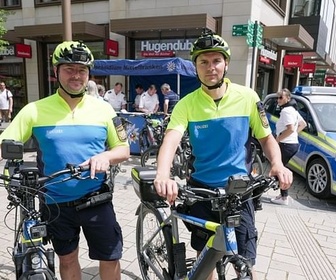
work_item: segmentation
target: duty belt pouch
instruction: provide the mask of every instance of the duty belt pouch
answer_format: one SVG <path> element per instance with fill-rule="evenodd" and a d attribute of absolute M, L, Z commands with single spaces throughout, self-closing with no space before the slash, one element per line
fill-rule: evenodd
<path fill-rule="evenodd" d="M 81 204 L 80 203 L 77 207 L 76 205 L 76 210 L 79 211 L 88 208 L 92 207 L 108 202 L 112 200 L 112 193 L 110 192 L 105 192 L 101 193 L 88 197 L 86 201 Z"/>

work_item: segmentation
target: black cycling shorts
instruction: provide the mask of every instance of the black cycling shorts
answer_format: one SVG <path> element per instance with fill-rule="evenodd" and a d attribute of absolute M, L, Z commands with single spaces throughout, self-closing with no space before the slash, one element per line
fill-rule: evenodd
<path fill-rule="evenodd" d="M 252 265 L 255 265 L 256 253 L 257 231 L 255 226 L 254 217 L 254 207 L 251 199 L 242 205 L 241 218 L 241 222 L 240 226 L 235 228 L 238 250 L 238 254 L 239 254 L 251 261 Z M 219 216 L 218 212 L 211 211 L 211 202 L 197 202 L 190 208 L 190 215 L 194 216 L 210 221 L 219 222 Z M 196 226 L 192 228 L 191 241 L 191 247 L 198 251 L 202 251 L 203 247 L 205 246 L 208 239 L 214 233 L 205 229 Z"/>
<path fill-rule="evenodd" d="M 44 205 L 42 208 L 43 220 L 51 222 L 47 227 L 48 235 L 53 245 L 55 252 L 60 256 L 69 254 L 78 248 L 80 231 L 82 229 L 88 245 L 89 251 L 89 257 L 94 260 L 104 260 L 108 261 L 121 259 L 123 243 L 121 228 L 116 220 L 116 216 L 111 202 L 107 202 L 96 206 L 77 211 L 74 207 L 62 206 L 58 208 L 56 204 Z"/>

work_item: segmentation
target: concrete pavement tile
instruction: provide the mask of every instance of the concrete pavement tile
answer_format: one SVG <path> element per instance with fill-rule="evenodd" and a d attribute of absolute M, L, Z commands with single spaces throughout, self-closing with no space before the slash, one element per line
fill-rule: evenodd
<path fill-rule="evenodd" d="M 272 254 L 274 250 L 273 248 L 264 246 L 260 244 L 259 243 L 257 249 L 257 253 L 258 257 L 257 258 L 259 263 L 259 257 L 262 256 L 267 257 L 271 257 Z"/>
<path fill-rule="evenodd" d="M 292 257 L 296 257 L 296 256 L 291 247 L 290 248 L 286 248 L 282 246 L 276 246 L 274 249 L 274 253 L 280 254 Z M 259 253 L 259 250 L 258 251 Z"/>
<path fill-rule="evenodd" d="M 280 248 L 276 251 L 281 251 L 281 252 L 282 253 L 278 253 L 274 252 L 272 256 L 272 260 L 277 261 L 279 261 L 285 264 L 297 265 L 298 266 L 301 264 L 293 252 L 291 252 L 290 253 L 291 250 L 287 250 L 282 251 L 281 250 L 281 248 Z M 285 254 L 289 252 L 288 251 L 290 252 L 289 254 L 291 255 Z"/>
<path fill-rule="evenodd" d="M 281 261 L 274 260 L 272 259 L 269 266 L 270 270 L 268 273 L 269 274 L 272 268 L 273 269 L 278 271 L 282 271 L 286 273 L 295 273 L 300 275 L 304 275 L 302 267 L 300 266 L 286 263 L 286 264 Z M 269 279 L 271 280 L 271 278 L 266 278 Z M 287 278 L 282 278 L 285 279 Z M 315 280 L 317 280 L 316 278 Z"/>
<path fill-rule="evenodd" d="M 274 269 L 270 268 L 266 276 L 266 280 L 287 280 L 288 273 L 286 271 Z"/>
<path fill-rule="evenodd" d="M 306 277 L 305 276 L 294 273 L 288 273 L 288 280 L 306 280 Z"/>
<path fill-rule="evenodd" d="M 256 261 L 255 270 L 258 272 L 262 273 L 267 274 L 268 270 L 271 260 L 271 256 L 265 256 L 260 254 L 259 253 Z"/>

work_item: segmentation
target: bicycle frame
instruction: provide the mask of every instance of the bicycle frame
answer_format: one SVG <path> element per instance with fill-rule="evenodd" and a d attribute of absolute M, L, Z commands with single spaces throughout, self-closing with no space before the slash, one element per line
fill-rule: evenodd
<path fill-rule="evenodd" d="M 36 277 L 47 277 L 47 279 L 56 279 L 55 272 L 55 265 L 54 260 L 55 254 L 52 248 L 45 249 L 43 245 L 43 237 L 46 237 L 46 225 L 41 223 L 40 214 L 36 209 L 35 204 L 35 196 L 38 191 L 29 187 L 21 186 L 22 190 L 19 198 L 15 196 L 13 197 L 14 201 L 12 201 L 13 205 L 19 205 L 20 207 L 15 207 L 14 245 L 12 254 L 15 267 L 15 271 L 16 279 L 28 279 Z M 19 161 L 13 161 L 9 160 L 6 163 L 4 174 L 8 176 L 13 172 L 15 168 L 19 168 L 22 163 Z M 34 180 L 37 173 L 37 168 L 31 166 L 37 163 L 28 163 L 29 167 L 25 167 L 30 173 L 30 179 Z M 21 201 L 15 201 L 15 197 Z M 7 183 L 9 190 L 10 192 L 10 187 Z M 24 166 L 28 166 L 26 162 Z M 36 194 L 31 193 L 36 191 Z"/>
<path fill-rule="evenodd" d="M 240 279 L 252 279 L 252 265 L 247 259 L 238 254 L 238 246 L 234 228 L 240 225 L 241 215 L 241 204 L 253 198 L 252 194 L 254 190 L 259 189 L 265 191 L 271 188 L 278 189 L 277 180 L 273 177 L 268 177 L 261 175 L 256 177 L 244 175 L 237 175 L 229 176 L 227 187 L 214 189 L 203 187 L 197 187 L 188 185 L 184 186 L 179 185 L 179 193 L 177 201 L 169 207 L 164 198 L 160 197 L 157 193 L 153 183 L 156 175 L 156 169 L 148 167 L 134 167 L 132 171 L 133 188 L 141 202 L 136 212 L 137 218 L 136 244 L 139 264 L 142 276 L 146 279 L 153 279 L 149 276 L 154 274 L 160 279 L 165 280 L 182 279 L 195 280 L 206 279 L 216 267 L 218 279 L 225 280 L 225 269 L 228 263 L 232 263 Z M 178 224 L 179 220 L 183 221 L 190 232 L 189 225 L 198 227 L 208 230 L 212 235 L 208 234 L 206 243 L 196 260 L 186 259 L 186 249 L 184 243 L 180 241 Z M 213 212 L 218 212 L 218 222 L 209 221 L 190 215 L 188 208 L 198 201 L 209 201 Z M 168 207 L 171 213 L 167 212 Z"/>
<path fill-rule="evenodd" d="M 151 203 L 142 201 L 138 208 L 137 212 L 140 216 L 142 214 L 141 207 L 145 207 L 155 209 L 154 211 L 159 211 L 164 220 L 158 227 L 156 231 L 150 236 L 145 244 L 143 244 L 142 251 L 145 257 L 146 262 L 160 279 L 165 280 L 160 271 L 158 271 L 156 267 L 152 265 L 148 257 L 146 259 L 146 250 L 151 242 L 159 233 L 163 227 L 171 226 L 172 232 L 173 244 L 178 244 L 180 241 L 179 235 L 178 220 L 181 220 L 185 222 L 211 231 L 214 233 L 208 240 L 205 246 L 189 270 L 185 278 L 178 278 L 181 279 L 191 280 L 200 279 L 206 279 L 216 267 L 216 263 L 221 260 L 224 256 L 227 257 L 233 256 L 238 254 L 237 242 L 234 227 L 227 227 L 226 225 L 201 219 L 193 216 L 180 213 L 175 210 L 171 210 L 171 213 L 168 217 L 163 208 L 157 208 Z M 181 258 L 185 261 L 185 255 Z"/>

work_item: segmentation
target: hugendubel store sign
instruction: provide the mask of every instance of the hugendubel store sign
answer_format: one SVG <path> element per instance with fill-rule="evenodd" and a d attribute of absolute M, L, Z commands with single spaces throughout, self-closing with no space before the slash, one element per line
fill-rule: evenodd
<path fill-rule="evenodd" d="M 183 40 L 179 39 L 177 40 L 162 40 L 159 42 L 152 40 L 153 41 L 150 40 L 140 41 L 140 52 L 142 57 L 172 57 L 176 56 L 176 53 L 180 51 L 185 51 L 189 52 L 192 46 L 192 42 L 195 40 L 189 39 Z"/>
<path fill-rule="evenodd" d="M 4 46 L 0 51 L 0 56 L 4 56 L 2 57 L 8 56 L 12 57 L 13 56 L 23 58 L 30 58 L 32 57 L 32 53 L 31 46 L 29 45 L 23 44 L 19 44 L 19 43 L 14 45 Z"/>

